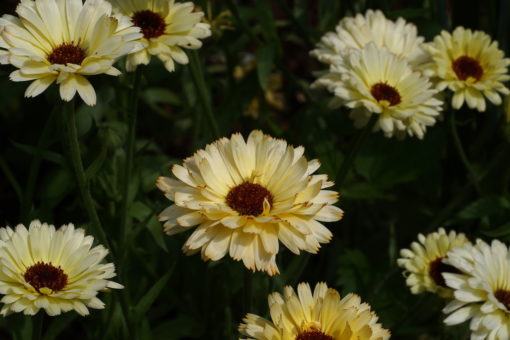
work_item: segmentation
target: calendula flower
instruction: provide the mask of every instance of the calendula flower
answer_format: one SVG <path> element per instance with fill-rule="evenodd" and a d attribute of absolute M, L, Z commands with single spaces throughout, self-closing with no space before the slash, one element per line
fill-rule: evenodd
<path fill-rule="evenodd" d="M 203 43 L 198 39 L 203 39 L 211 35 L 210 25 L 201 22 L 204 12 L 194 12 L 194 6 L 192 2 L 179 3 L 172 0 L 134 0 L 130 1 L 120 0 L 110 0 L 121 13 L 130 17 L 134 25 L 140 28 L 143 34 L 139 41 L 145 47 L 139 51 L 127 56 L 126 70 L 132 71 L 140 64 L 147 65 L 150 61 L 152 55 L 156 56 L 162 61 L 169 72 L 173 72 L 175 68 L 175 62 L 186 65 L 189 61 L 184 49 L 199 49 Z"/>
<path fill-rule="evenodd" d="M 98 291 L 104 291 L 110 288 L 119 289 L 124 287 L 108 279 L 115 277 L 115 269 L 113 263 L 101 263 L 109 251 L 100 245 L 92 247 L 94 237 L 86 236 L 83 229 L 75 229 L 72 224 L 65 225 L 58 229 L 53 226 L 37 221 L 32 221 L 28 229 L 21 224 L 12 229 L 8 227 L 0 229 L 0 294 L 4 295 L 0 301 L 4 304 L 0 312 L 4 316 L 13 313 L 22 312 L 27 315 L 34 315 L 41 309 L 45 310 L 48 315 L 54 316 L 74 309 L 80 316 L 89 314 L 88 308 L 100 309 L 104 308 L 104 303 L 97 297 Z"/>
<path fill-rule="evenodd" d="M 413 294 L 417 294 L 426 291 L 434 293 L 446 298 L 452 297 L 452 290 L 446 284 L 442 274 L 447 272 L 454 273 L 459 273 L 458 269 L 445 263 L 448 252 L 455 248 L 460 247 L 470 242 L 463 233 L 457 234 L 454 230 L 447 233 L 444 228 L 439 228 L 439 230 L 428 235 L 418 234 L 418 241 L 411 244 L 410 249 L 402 249 L 400 253 L 402 257 L 398 259 L 398 265 L 404 269 L 404 273 L 407 278 L 406 282 Z"/>
<path fill-rule="evenodd" d="M 368 10 L 364 15 L 358 14 L 354 17 L 346 17 L 341 20 L 337 26 L 335 32 L 329 32 L 325 34 L 317 45 L 316 49 L 311 52 L 312 56 L 316 57 L 319 61 L 329 64 L 339 63 L 343 62 L 343 54 L 349 53 L 353 50 L 360 50 L 369 43 L 373 43 L 379 48 L 385 47 L 392 53 L 398 56 L 407 58 L 409 63 L 413 65 L 417 65 L 422 63 L 427 60 L 427 55 L 422 49 L 422 44 L 425 38 L 418 36 L 416 26 L 411 23 L 407 23 L 404 19 L 399 18 L 395 21 L 388 20 L 381 11 Z"/>
<path fill-rule="evenodd" d="M 93 106 L 96 102 L 96 93 L 86 76 L 101 74 L 116 76 L 121 73 L 113 65 L 118 58 L 139 48 L 134 41 L 141 36 L 139 29 L 133 26 L 129 18 L 119 15 L 112 16 L 111 4 L 104 0 L 88 0 L 83 4 L 81 0 L 24 0 L 18 5 L 16 12 L 20 18 L 4 14 L 0 21 L 0 63 L 11 64 L 17 68 L 9 77 L 14 81 L 33 81 L 25 93 L 25 97 L 34 97 L 45 91 L 55 80 L 59 86 L 61 99 L 69 102 L 77 92 L 86 104 Z"/>
<path fill-rule="evenodd" d="M 459 273 L 443 273 L 446 285 L 454 290 L 454 299 L 442 310 L 449 316 L 443 321 L 448 325 L 455 325 L 470 320 L 471 340 L 480 340 L 484 339 L 503 340 L 510 339 L 510 255 L 508 247 L 500 241 L 495 240 L 488 244 L 478 239 L 475 245 L 467 244 L 460 248 L 456 248 L 448 253 L 446 263 L 457 268 Z"/>
<path fill-rule="evenodd" d="M 400 58 L 389 52 L 386 48 L 378 49 L 374 43 L 369 43 L 359 51 L 344 55 L 342 63 L 331 64 L 331 70 L 316 82 L 314 86 L 324 86 L 336 96 L 331 103 L 332 107 L 345 106 L 352 109 L 350 115 L 354 122 L 356 127 L 362 127 L 366 125 L 373 114 L 379 115 L 374 127 L 375 131 L 381 129 L 387 137 L 391 137 L 395 134 L 402 132 L 422 138 L 427 127 L 435 124 L 436 118 L 441 110 L 443 102 L 436 98 L 437 90 L 433 88 L 429 79 L 412 69 L 405 58 Z"/>
<path fill-rule="evenodd" d="M 426 44 L 425 49 L 430 54 L 432 61 L 427 67 L 429 75 L 439 78 L 437 88 L 441 90 L 448 88 L 453 92 L 452 105 L 454 109 L 459 109 L 466 102 L 469 108 L 485 111 L 486 107 L 485 97 L 495 105 L 500 105 L 502 101 L 499 93 L 508 95 L 510 91 L 502 84 L 509 79 L 507 67 L 510 63 L 510 59 L 504 57 L 503 51 L 499 49 L 497 41 L 491 41 L 490 36 L 480 31 L 473 31 L 458 26 L 451 35 L 448 31 L 442 31 L 440 35 L 436 36 L 433 42 Z"/>
<path fill-rule="evenodd" d="M 240 333 L 248 337 L 243 340 L 385 340 L 390 338 L 390 332 L 377 323 L 378 318 L 367 303 L 361 303 L 360 297 L 354 294 L 350 294 L 342 298 L 336 290 L 328 287 L 325 283 L 317 283 L 313 295 L 308 283 L 300 283 L 296 294 L 290 286 L 285 287 L 283 296 L 278 293 L 269 294 L 268 302 L 270 310 L 271 321 L 254 314 L 247 314 L 239 328 Z"/>
<path fill-rule="evenodd" d="M 228 253 L 236 260 L 242 260 L 248 269 L 265 271 L 271 275 L 278 273 L 275 257 L 279 250 L 279 240 L 296 255 L 302 250 L 313 253 L 318 251 L 321 243 L 328 243 L 333 234 L 320 222 L 340 221 L 343 211 L 332 204 L 338 201 L 338 193 L 324 189 L 333 185 L 325 175 L 312 175 L 321 166 L 317 160 L 308 161 L 303 155 L 304 148 L 290 146 L 283 140 L 277 140 L 258 131 L 252 131 L 246 142 L 240 134 L 234 134 L 230 139 L 222 138 L 198 151 L 181 165 L 174 165 L 171 169 L 177 180 L 161 176 L 157 181 L 158 188 L 164 192 L 166 197 L 175 203 L 161 213 L 159 219 L 164 222 L 164 231 L 170 235 L 198 226 L 182 248 L 187 255 L 201 251 L 204 260 L 219 260 Z"/>

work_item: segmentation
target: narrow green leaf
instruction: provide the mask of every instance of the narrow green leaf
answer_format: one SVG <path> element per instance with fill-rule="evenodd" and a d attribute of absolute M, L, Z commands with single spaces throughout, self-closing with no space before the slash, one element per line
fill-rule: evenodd
<path fill-rule="evenodd" d="M 267 45 L 258 48 L 256 52 L 257 72 L 259 83 L 262 89 L 267 90 L 273 66 L 274 60 L 274 50 L 271 45 Z"/>
<path fill-rule="evenodd" d="M 65 158 L 61 155 L 55 152 L 38 148 L 33 146 L 11 141 L 11 144 L 18 149 L 30 155 L 35 156 L 41 157 L 43 159 L 61 166 L 65 166 Z"/>
<path fill-rule="evenodd" d="M 175 261 L 165 275 L 153 285 L 151 289 L 141 298 L 139 302 L 135 308 L 135 313 L 140 317 L 144 315 L 147 312 L 154 302 L 159 296 L 161 292 L 165 287 L 173 272 L 175 268 Z"/>
<path fill-rule="evenodd" d="M 510 203 L 507 197 L 499 196 L 487 196 L 480 199 L 472 203 L 459 212 L 457 216 L 458 218 L 467 220 L 472 219 L 477 219 L 482 217 L 487 216 L 493 215 L 506 210 L 510 209 Z"/>
<path fill-rule="evenodd" d="M 19 184 L 14 175 L 5 161 L 0 156 L 0 168 L 11 185 L 16 194 L 20 203 L 21 202 L 23 198 L 21 186 Z"/>
<path fill-rule="evenodd" d="M 101 150 L 99 154 L 96 158 L 89 166 L 86 170 L 85 173 L 85 179 L 87 182 L 89 181 L 95 176 L 102 166 L 106 158 L 107 154 L 107 149 L 105 145 L 101 145 Z"/>
<path fill-rule="evenodd" d="M 50 340 L 57 339 L 60 333 L 66 329 L 72 321 L 73 321 L 77 318 L 78 314 L 73 312 L 69 313 L 65 313 L 57 318 L 51 319 L 52 321 L 47 328 L 45 326 L 45 331 L 44 335 L 43 340 Z"/>

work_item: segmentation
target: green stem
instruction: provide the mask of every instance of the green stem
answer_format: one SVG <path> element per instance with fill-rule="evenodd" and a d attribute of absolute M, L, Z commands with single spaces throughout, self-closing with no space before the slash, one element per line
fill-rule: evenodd
<path fill-rule="evenodd" d="M 468 159 L 461 142 L 459 137 L 455 120 L 455 111 L 451 112 L 449 123 L 450 122 L 451 133 L 453 138 L 455 147 L 458 153 L 461 160 L 468 172 L 468 174 L 473 185 L 479 196 L 481 192 L 477 175 Z"/>
<path fill-rule="evenodd" d="M 41 309 L 36 315 L 32 317 L 32 339 L 35 340 L 41 340 L 42 338 L 43 328 L 44 314 L 44 313 Z"/>
<path fill-rule="evenodd" d="M 90 221 L 90 225 L 94 234 L 104 246 L 111 250 L 111 248 L 107 239 L 96 210 L 90 191 L 90 186 L 86 179 L 85 173 L 82 161 L 76 125 L 75 112 L 75 104 L 73 99 L 70 103 L 64 103 L 62 111 L 63 120 L 65 123 L 67 135 L 67 146 L 69 150 L 70 159 L 82 199 Z"/>
<path fill-rule="evenodd" d="M 190 59 L 190 68 L 193 80 L 197 89 L 201 103 L 206 114 L 206 116 L 210 124 L 215 138 L 219 138 L 220 134 L 218 126 L 212 107 L 211 101 L 210 94 L 205 83 L 205 80 L 200 60 L 196 51 L 192 51 L 189 53 Z"/>
<path fill-rule="evenodd" d="M 243 268 L 244 274 L 244 311 L 243 316 L 251 312 L 251 308 L 253 284 L 253 273 Z"/>
<path fill-rule="evenodd" d="M 126 245 L 128 237 L 129 217 L 128 211 L 129 201 L 129 190 L 132 174 L 133 162 L 135 145 L 136 127 L 138 107 L 140 87 L 141 87 L 141 80 L 143 71 L 140 65 L 136 70 L 134 76 L 133 86 L 131 90 L 130 106 L 128 110 L 128 132 L 126 146 L 126 161 L 124 170 L 122 199 L 120 212 L 121 218 L 121 222 L 120 226 L 121 230 L 121 249 L 126 249 Z"/>
<path fill-rule="evenodd" d="M 340 169 L 336 177 L 336 181 L 337 187 L 341 189 L 343 183 L 354 163 L 354 161 L 359 150 L 366 140 L 371 132 L 375 124 L 378 119 L 378 115 L 372 114 L 371 118 L 365 127 L 360 132 L 356 139 L 352 143 L 347 155 L 344 160 Z"/>

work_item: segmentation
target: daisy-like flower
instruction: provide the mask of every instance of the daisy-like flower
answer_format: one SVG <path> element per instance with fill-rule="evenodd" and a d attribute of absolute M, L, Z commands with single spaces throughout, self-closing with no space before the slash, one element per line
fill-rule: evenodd
<path fill-rule="evenodd" d="M 120 0 L 110 0 L 118 9 L 122 13 L 130 17 L 134 25 L 139 26 L 144 36 L 138 41 L 143 44 L 144 48 L 132 54 L 127 57 L 126 69 L 132 72 L 140 64 L 148 65 L 152 55 L 156 56 L 162 61 L 169 72 L 173 72 L 175 68 L 175 62 L 182 64 L 188 64 L 188 57 L 183 49 L 199 49 L 203 43 L 198 39 L 204 39 L 211 35 L 210 24 L 200 22 L 204 15 L 204 12 L 194 12 L 194 6 L 192 2 L 180 3 L 170 0 L 134 0 L 130 1 Z"/>
<path fill-rule="evenodd" d="M 413 242 L 409 249 L 402 249 L 400 253 L 402 257 L 397 260 L 398 265 L 405 269 L 404 273 L 407 277 L 406 282 L 413 294 L 418 294 L 425 291 L 435 293 L 443 297 L 448 298 L 452 297 L 452 290 L 448 288 L 442 275 L 447 272 L 454 273 L 459 273 L 458 269 L 445 263 L 448 252 L 455 248 L 460 247 L 470 242 L 463 233 L 457 234 L 454 230 L 447 233 L 442 227 L 436 232 L 431 233 L 426 236 L 422 234 L 418 235 L 418 242 Z"/>
<path fill-rule="evenodd" d="M 509 79 L 507 67 L 510 63 L 510 59 L 504 57 L 504 53 L 498 47 L 498 41 L 491 41 L 490 36 L 480 31 L 473 31 L 458 26 L 451 35 L 448 31 L 442 31 L 440 35 L 436 36 L 433 42 L 425 45 L 425 50 L 430 54 L 432 61 L 427 66 L 429 75 L 439 78 L 437 87 L 441 90 L 448 88 L 453 91 L 452 105 L 454 109 L 459 109 L 466 102 L 468 106 L 481 112 L 486 110 L 485 97 L 495 105 L 500 105 L 502 101 L 500 94 L 508 95 L 510 91 L 502 84 Z"/>
<path fill-rule="evenodd" d="M 171 170 L 178 180 L 160 176 L 156 184 L 174 204 L 164 210 L 159 218 L 164 224 L 164 231 L 170 235 L 178 233 L 199 225 L 182 248 L 187 255 L 201 251 L 203 260 L 219 260 L 228 253 L 236 260 L 242 260 L 248 269 L 265 271 L 271 275 L 278 273 L 275 257 L 279 250 L 279 240 L 296 255 L 302 250 L 316 254 L 321 243 L 328 243 L 333 234 L 321 223 L 341 220 L 343 211 L 334 205 L 339 196 L 337 192 L 324 189 L 333 185 L 325 175 L 311 175 L 321 166 L 317 160 L 308 161 L 303 155 L 304 148 L 290 146 L 283 140 L 277 140 L 258 131 L 252 131 L 246 142 L 240 134 L 234 134 L 230 139 L 222 138 L 198 151 L 181 165 L 174 165 Z"/>
<path fill-rule="evenodd" d="M 114 265 L 110 263 L 101 263 L 109 251 L 100 245 L 92 247 L 94 237 L 86 236 L 83 229 L 75 229 L 72 224 L 65 225 L 56 230 L 54 226 L 36 221 L 32 221 L 28 229 L 21 224 L 12 229 L 8 227 L 0 229 L 0 294 L 4 295 L 0 301 L 5 305 L 1 308 L 0 314 L 5 316 L 12 313 L 22 312 L 27 315 L 34 315 L 41 309 L 45 310 L 48 315 L 54 316 L 74 309 L 79 315 L 89 315 L 88 308 L 100 309 L 104 308 L 104 303 L 97 297 L 98 291 L 105 291 L 111 288 L 116 289 L 124 288 L 119 284 L 108 280 L 116 275 Z"/>
<path fill-rule="evenodd" d="M 273 293 L 269 296 L 268 301 L 272 322 L 254 314 L 248 314 L 239 327 L 240 333 L 248 337 L 246 340 L 385 340 L 390 338 L 390 332 L 377 323 L 378 318 L 367 303 L 362 303 L 359 296 L 350 294 L 342 298 L 336 290 L 328 287 L 325 283 L 318 283 L 312 293 L 310 286 L 306 283 L 300 283 L 296 294 L 290 286 L 285 287 L 283 296 L 278 293 Z"/>
<path fill-rule="evenodd" d="M 372 114 L 378 114 L 378 119 L 373 130 L 382 130 L 387 137 L 391 137 L 400 131 L 422 139 L 427 126 L 434 125 L 437 117 L 442 108 L 443 102 L 435 97 L 438 91 L 434 89 L 428 78 L 413 70 L 405 58 L 400 58 L 390 52 L 386 48 L 378 49 L 374 43 L 369 43 L 363 49 L 343 56 L 344 62 L 331 65 L 331 70 L 320 79 L 316 84 L 326 86 L 335 96 L 331 103 L 332 107 L 345 106 L 351 109 L 350 117 L 354 120 L 356 128 L 366 126 Z"/>
<path fill-rule="evenodd" d="M 346 17 L 341 20 L 337 26 L 335 32 L 329 32 L 325 34 L 317 45 L 316 49 L 311 52 L 311 55 L 315 57 L 320 61 L 327 64 L 341 63 L 343 54 L 351 52 L 353 50 L 359 50 L 372 41 L 378 48 L 386 47 L 390 52 L 400 57 L 405 57 L 413 65 L 417 65 L 423 63 L 427 58 L 427 54 L 423 51 L 422 46 L 424 38 L 418 35 L 416 26 L 411 23 L 407 23 L 404 19 L 399 18 L 395 21 L 388 20 L 381 11 L 368 10 L 364 15 L 358 14 L 354 17 Z"/>
<path fill-rule="evenodd" d="M 453 249 L 448 255 L 446 263 L 456 267 L 460 273 L 443 273 L 446 284 L 454 290 L 454 299 L 442 310 L 449 316 L 443 321 L 448 325 L 457 325 L 470 319 L 471 340 L 481 340 L 485 339 L 500 340 L 510 339 L 510 255 L 508 247 L 500 241 L 495 240 L 488 244 L 478 239 L 475 245 L 467 244 L 460 248 Z"/>
<path fill-rule="evenodd" d="M 55 80 L 60 86 L 60 95 L 63 100 L 70 101 L 77 92 L 86 104 L 93 106 L 96 102 L 96 92 L 85 76 L 101 74 L 116 76 L 121 72 L 111 65 L 120 57 L 137 49 L 137 44 L 133 41 L 141 37 L 139 29 L 133 26 L 129 18 L 119 15 L 111 16 L 112 7 L 110 3 L 104 0 L 87 0 L 83 5 L 82 0 L 23 0 L 16 9 L 19 18 L 5 14 L 0 20 L 0 64 L 13 64 L 18 69 L 9 75 L 12 81 L 33 81 L 25 93 L 25 97 L 34 97 L 45 91 Z"/>

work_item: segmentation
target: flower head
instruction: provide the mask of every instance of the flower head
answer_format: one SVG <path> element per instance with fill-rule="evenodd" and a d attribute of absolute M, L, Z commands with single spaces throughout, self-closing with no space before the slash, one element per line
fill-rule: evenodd
<path fill-rule="evenodd" d="M 92 247 L 93 237 L 84 235 L 84 229 L 75 229 L 72 224 L 65 225 L 56 230 L 54 226 L 36 221 L 32 221 L 28 229 L 24 225 L 19 225 L 12 229 L 8 227 L 0 229 L 0 294 L 4 295 L 1 301 L 4 305 L 0 312 L 3 316 L 16 312 L 22 312 L 27 315 L 34 315 L 41 309 L 45 310 L 47 314 L 53 316 L 72 310 L 82 315 L 89 314 L 88 308 L 103 309 L 105 304 L 97 297 L 98 291 L 104 291 L 110 288 L 118 289 L 124 287 L 108 279 L 115 277 L 115 269 L 112 263 L 101 263 L 108 252 L 102 245 Z"/>
<path fill-rule="evenodd" d="M 457 247 L 460 247 L 470 242 L 462 232 L 458 234 L 454 231 L 450 231 L 448 235 L 442 227 L 436 232 L 431 233 L 426 236 L 419 234 L 418 237 L 419 242 L 413 242 L 410 247 L 412 249 L 401 249 L 401 256 L 398 260 L 398 265 L 403 268 L 407 277 L 406 282 L 414 295 L 426 291 L 432 292 L 444 297 L 452 297 L 452 290 L 446 286 L 442 273 L 452 272 L 455 273 L 459 271 L 454 267 L 445 263 L 448 252 Z"/>
<path fill-rule="evenodd" d="M 269 296 L 268 301 L 272 322 L 254 314 L 247 314 L 238 330 L 244 335 L 250 337 L 245 340 L 382 340 L 390 339 L 390 332 L 377 323 L 378 318 L 367 303 L 362 303 L 359 296 L 350 293 L 342 299 L 336 289 L 328 288 L 325 283 L 318 283 L 312 293 L 310 286 L 306 282 L 298 285 L 297 293 L 289 286 L 285 287 L 283 296 L 278 293 L 273 293 Z"/>
<path fill-rule="evenodd" d="M 402 133 L 423 138 L 427 126 L 434 125 L 443 103 L 435 97 L 438 91 L 432 88 L 432 83 L 424 76 L 413 70 L 405 58 L 400 58 L 390 52 L 386 48 L 378 49 L 374 43 L 369 43 L 360 50 L 343 55 L 343 62 L 332 64 L 329 72 L 316 81 L 315 86 L 323 86 L 336 95 L 330 105 L 335 107 L 343 105 L 352 109 L 350 116 L 355 122 L 355 127 L 362 127 L 366 125 L 373 114 L 378 114 L 378 119 L 375 125 L 375 130 L 381 129 L 387 137 Z"/>
<path fill-rule="evenodd" d="M 81 0 L 23 0 L 16 9 L 19 18 L 5 14 L 0 20 L 0 64 L 11 64 L 17 68 L 9 77 L 14 81 L 33 81 L 24 94 L 28 97 L 34 97 L 45 91 L 55 80 L 60 86 L 60 95 L 63 100 L 70 101 L 77 92 L 87 105 L 96 104 L 96 92 L 85 76 L 104 74 L 115 76 L 121 74 L 113 65 L 118 58 L 137 49 L 137 44 L 132 42 L 142 36 L 138 28 L 134 27 L 128 18 L 120 15 L 111 16 L 111 4 L 104 0 L 88 0 L 83 4 Z"/>
<path fill-rule="evenodd" d="M 466 244 L 462 247 L 454 249 L 448 253 L 447 264 L 457 268 L 459 273 L 443 273 L 447 286 L 453 289 L 454 299 L 442 310 L 449 316 L 443 321 L 448 325 L 457 325 L 470 319 L 471 340 L 488 339 L 502 340 L 510 338 L 510 253 L 508 247 L 500 241 L 495 240 L 488 244 L 481 240 L 477 240 L 476 245 Z"/>
<path fill-rule="evenodd" d="M 279 251 L 279 240 L 294 253 L 299 254 L 301 249 L 315 254 L 320 249 L 320 243 L 328 243 L 333 234 L 320 222 L 339 221 L 343 215 L 342 210 L 333 205 L 338 199 L 338 193 L 324 189 L 333 185 L 325 175 L 312 175 L 321 166 L 317 160 L 307 161 L 303 154 L 305 148 L 289 146 L 284 140 L 277 140 L 258 131 L 252 131 L 246 142 L 240 134 L 234 134 L 230 139 L 222 138 L 198 151 L 181 165 L 174 165 L 172 171 L 177 180 L 161 176 L 157 181 L 158 188 L 164 192 L 166 197 L 175 203 L 161 213 L 159 219 L 164 222 L 164 229 L 167 234 L 172 235 L 199 225 L 182 248 L 186 254 L 193 254 L 200 250 L 204 259 L 219 260 L 228 253 L 236 260 L 242 260 L 248 269 L 265 271 L 272 275 L 279 272 L 274 258 Z"/>
<path fill-rule="evenodd" d="M 134 25 L 140 28 L 144 35 L 138 40 L 144 48 L 128 56 L 126 66 L 128 71 L 132 71 L 140 64 L 148 65 L 152 55 L 157 56 L 165 65 L 166 69 L 170 72 L 174 71 L 176 62 L 182 64 L 188 64 L 188 58 L 183 49 L 199 49 L 203 43 L 198 39 L 203 39 L 211 35 L 210 24 L 201 23 L 204 12 L 194 12 L 194 6 L 192 2 L 177 3 L 173 0 L 135 0 L 131 1 L 119 0 L 110 0 L 117 8 L 119 12 L 130 17 Z"/>
<path fill-rule="evenodd" d="M 373 43 L 379 48 L 385 47 L 392 53 L 398 56 L 407 58 L 410 64 L 415 65 L 422 63 L 426 60 L 427 55 L 421 48 L 424 38 L 417 35 L 417 29 L 415 25 L 407 22 L 403 19 L 399 18 L 395 21 L 388 20 L 381 11 L 368 10 L 364 15 L 358 14 L 354 17 L 346 17 L 341 20 L 337 26 L 335 32 L 329 32 L 325 34 L 317 45 L 317 48 L 310 53 L 320 61 L 328 64 L 341 63 L 344 55 L 354 50 L 359 50 L 369 43 Z"/>
<path fill-rule="evenodd" d="M 495 105 L 500 105 L 502 101 L 499 93 L 508 95 L 510 91 L 502 84 L 509 79 L 507 67 L 510 63 L 510 59 L 504 57 L 504 53 L 498 47 L 497 41 L 491 41 L 490 36 L 480 31 L 473 31 L 458 26 L 451 35 L 448 31 L 442 31 L 440 35 L 436 36 L 433 42 L 426 44 L 424 48 L 429 53 L 432 60 L 427 66 L 428 74 L 438 78 L 438 89 L 442 90 L 448 88 L 454 92 L 452 103 L 453 108 L 458 109 L 466 102 L 469 108 L 485 111 L 486 107 L 485 97 Z"/>

